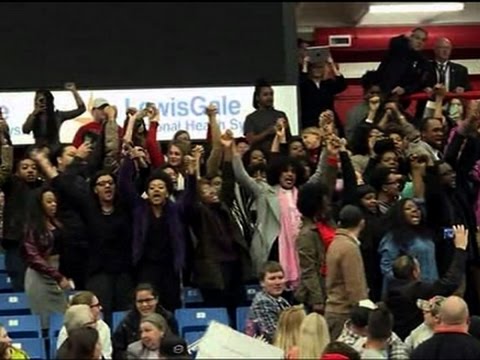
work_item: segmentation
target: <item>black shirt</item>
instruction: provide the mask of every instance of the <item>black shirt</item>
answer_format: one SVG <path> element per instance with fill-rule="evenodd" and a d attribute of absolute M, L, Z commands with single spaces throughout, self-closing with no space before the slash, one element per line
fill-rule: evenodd
<path fill-rule="evenodd" d="M 94 241 L 90 246 L 90 270 L 94 272 L 103 270 L 108 273 L 114 274 L 129 271 L 131 267 L 131 253 L 126 250 L 131 248 L 132 238 L 132 233 L 131 218 L 123 206 L 117 205 L 112 213 L 107 215 L 102 212 L 99 206 L 96 206 L 97 213 L 94 219 L 88 224 L 95 229 L 90 229 L 91 236 L 90 241 Z"/>
<path fill-rule="evenodd" d="M 415 349 L 413 351 L 410 358 L 411 360 L 420 359 L 443 359 L 447 360 L 454 359 L 480 359 L 480 341 L 468 334 L 451 332 L 452 333 L 438 333 L 428 340 L 421 344 Z"/>
<path fill-rule="evenodd" d="M 149 225 L 146 237 L 145 252 L 145 259 L 156 262 L 173 262 L 173 253 L 171 247 L 170 240 L 167 235 L 168 233 L 167 224 L 164 216 L 160 216 L 159 218 L 155 217 L 152 211 L 149 211 Z"/>
<path fill-rule="evenodd" d="M 237 253 L 235 249 L 232 235 L 234 230 L 232 227 L 231 219 L 226 211 L 222 208 L 220 204 L 213 204 L 209 207 L 213 214 L 212 218 L 216 220 L 216 226 L 218 230 L 216 236 L 214 237 L 215 241 L 214 245 L 219 255 L 219 261 L 226 262 L 233 261 L 237 260 Z"/>
<path fill-rule="evenodd" d="M 271 108 L 269 109 L 259 109 L 252 113 L 247 116 L 244 125 L 244 135 L 251 133 L 257 135 L 276 125 L 278 119 L 283 118 L 287 119 L 286 113 Z M 271 147 L 275 134 L 272 134 L 265 138 L 261 143 L 257 143 L 256 145 L 266 152 L 270 152 Z"/>

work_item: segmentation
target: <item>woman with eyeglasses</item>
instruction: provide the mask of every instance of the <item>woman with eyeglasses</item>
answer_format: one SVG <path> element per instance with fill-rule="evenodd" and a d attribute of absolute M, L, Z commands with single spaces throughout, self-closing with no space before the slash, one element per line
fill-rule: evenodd
<path fill-rule="evenodd" d="M 168 311 L 160 304 L 157 292 L 151 284 L 140 284 L 135 288 L 134 299 L 134 307 L 127 314 L 115 330 L 112 338 L 114 354 L 114 359 L 126 359 L 128 345 L 136 341 L 140 340 L 140 334 L 139 332 L 141 319 L 150 314 L 156 313 L 161 315 L 167 321 L 168 327 L 166 333 L 178 334 L 178 325 L 176 320 L 172 313 Z"/>
<path fill-rule="evenodd" d="M 106 359 L 112 359 L 111 331 L 108 325 L 103 321 L 101 316 L 102 306 L 95 294 L 88 291 L 82 291 L 73 296 L 70 302 L 70 306 L 75 305 L 88 305 L 95 321 L 94 327 L 98 332 L 102 351 L 102 356 Z M 57 341 L 57 349 L 59 349 L 64 342 L 69 336 L 66 328 L 64 325 L 59 333 Z"/>

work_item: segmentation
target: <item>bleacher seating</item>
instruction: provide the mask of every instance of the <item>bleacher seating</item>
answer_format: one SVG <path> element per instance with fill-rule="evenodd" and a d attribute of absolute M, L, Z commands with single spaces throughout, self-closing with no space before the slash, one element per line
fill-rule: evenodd
<path fill-rule="evenodd" d="M 119 311 L 117 312 L 113 312 L 112 315 L 112 325 L 111 329 L 112 333 L 114 332 L 119 324 L 124 318 L 127 315 L 128 311 Z"/>
<path fill-rule="evenodd" d="M 6 272 L 5 259 L 5 254 L 1 253 L 0 256 L 0 272 Z"/>
<path fill-rule="evenodd" d="M 11 280 L 10 279 L 6 273 L 2 272 L 0 274 L 0 293 L 12 292 Z"/>
<path fill-rule="evenodd" d="M 229 319 L 227 311 L 225 308 L 199 308 L 195 309 L 178 309 L 174 312 L 178 323 L 180 334 L 182 337 L 186 338 L 186 334 L 190 332 L 203 332 L 208 326 L 211 321 L 216 321 L 224 324 L 229 325 Z"/>
<path fill-rule="evenodd" d="M 49 346 L 50 350 L 49 351 L 50 355 L 50 359 L 55 359 L 56 357 L 57 345 L 58 337 L 53 337 L 55 338 L 49 338 Z"/>
<path fill-rule="evenodd" d="M 54 313 L 50 315 L 49 322 L 49 329 L 48 333 L 50 349 L 49 354 L 50 352 L 50 358 L 53 359 L 55 358 L 57 339 L 60 331 L 63 326 L 63 314 L 59 313 Z"/>
<path fill-rule="evenodd" d="M 9 335 L 12 339 L 21 338 L 41 338 L 41 330 L 40 319 L 38 315 L 20 315 L 18 316 L 1 316 L 0 321 L 5 327 Z"/>
<path fill-rule="evenodd" d="M 27 353 L 30 359 L 35 360 L 42 360 L 46 359 L 46 355 L 44 339 L 40 338 L 23 338 L 21 339 L 14 339 L 12 345 L 17 348 L 21 349 Z"/>
<path fill-rule="evenodd" d="M 30 310 L 27 297 L 25 293 L 7 293 L 3 294 L 0 294 L 0 316 L 13 315 L 27 315 L 31 314 L 31 310 Z"/>
<path fill-rule="evenodd" d="M 249 307 L 238 307 L 236 310 L 236 330 L 243 333 L 245 332 L 246 322 L 247 317 L 248 315 Z"/>
<path fill-rule="evenodd" d="M 206 331 L 198 331 L 196 332 L 188 332 L 185 334 L 185 338 L 184 338 L 187 343 L 187 345 L 190 345 L 201 338 L 205 332 Z"/>
<path fill-rule="evenodd" d="M 188 305 L 196 304 L 197 305 L 203 303 L 203 298 L 199 289 L 191 287 L 187 287 L 183 288 L 183 296 L 185 308 Z"/>
<path fill-rule="evenodd" d="M 251 302 L 255 296 L 257 292 L 259 292 L 261 289 L 262 288 L 258 285 L 245 285 L 246 297 L 249 302 Z"/>
<path fill-rule="evenodd" d="M 53 313 L 50 315 L 49 322 L 49 332 L 48 334 L 49 338 L 56 337 L 58 337 L 58 335 L 60 331 L 63 326 L 63 317 L 64 317 L 62 313 Z"/>

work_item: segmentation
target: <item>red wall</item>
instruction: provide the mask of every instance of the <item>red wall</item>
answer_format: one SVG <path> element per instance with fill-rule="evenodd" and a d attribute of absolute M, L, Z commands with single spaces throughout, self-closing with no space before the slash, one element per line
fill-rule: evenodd
<path fill-rule="evenodd" d="M 352 35 L 352 46 L 343 48 L 341 47 L 331 49 L 332 55 L 337 62 L 353 62 L 380 61 L 387 49 L 391 38 L 403 34 L 408 34 L 412 29 L 412 27 L 361 27 L 357 28 L 316 28 L 314 34 L 314 40 L 316 45 L 328 45 L 328 35 Z M 425 54 L 430 57 L 433 55 L 433 45 L 436 38 L 444 36 L 451 40 L 453 45 L 452 58 L 465 59 L 478 58 L 480 45 L 480 26 L 473 26 L 426 26 L 424 27 L 429 33 L 425 47 Z"/>
<path fill-rule="evenodd" d="M 316 28 L 314 34 L 315 45 L 328 45 L 328 35 L 352 35 L 352 47 L 331 48 L 332 55 L 337 63 L 380 62 L 385 54 L 391 38 L 403 34 L 408 34 L 414 27 L 384 27 L 335 28 Z M 480 26 L 476 25 L 458 26 L 424 26 L 429 33 L 424 52 L 428 58 L 433 58 L 433 45 L 436 38 L 444 36 L 449 38 L 453 44 L 452 59 L 480 59 Z M 342 121 L 346 119 L 346 114 L 350 108 L 362 100 L 362 90 L 358 79 L 350 79 L 348 88 L 336 98 L 336 109 Z M 480 89 L 480 75 L 473 75 L 471 79 L 473 89 Z"/>
<path fill-rule="evenodd" d="M 355 105 L 362 101 L 363 92 L 358 79 L 349 79 L 348 82 L 349 85 L 345 91 L 337 96 L 335 103 L 335 108 L 342 122 L 345 122 L 347 112 Z M 471 80 L 472 88 L 478 90 L 480 89 L 480 75 L 471 76 Z M 415 104 L 413 101 L 410 109 L 414 108 Z"/>

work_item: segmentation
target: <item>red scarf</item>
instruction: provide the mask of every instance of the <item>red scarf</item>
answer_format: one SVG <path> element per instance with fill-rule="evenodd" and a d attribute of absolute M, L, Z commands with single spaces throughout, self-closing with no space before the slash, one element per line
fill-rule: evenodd
<path fill-rule="evenodd" d="M 317 229 L 322 240 L 325 248 L 325 254 L 328 249 L 334 238 L 335 237 L 336 229 L 332 227 L 326 223 L 322 222 L 316 222 Z M 322 265 L 321 270 L 321 274 L 325 276 L 326 276 L 327 270 L 326 266 L 326 262 Z"/>

